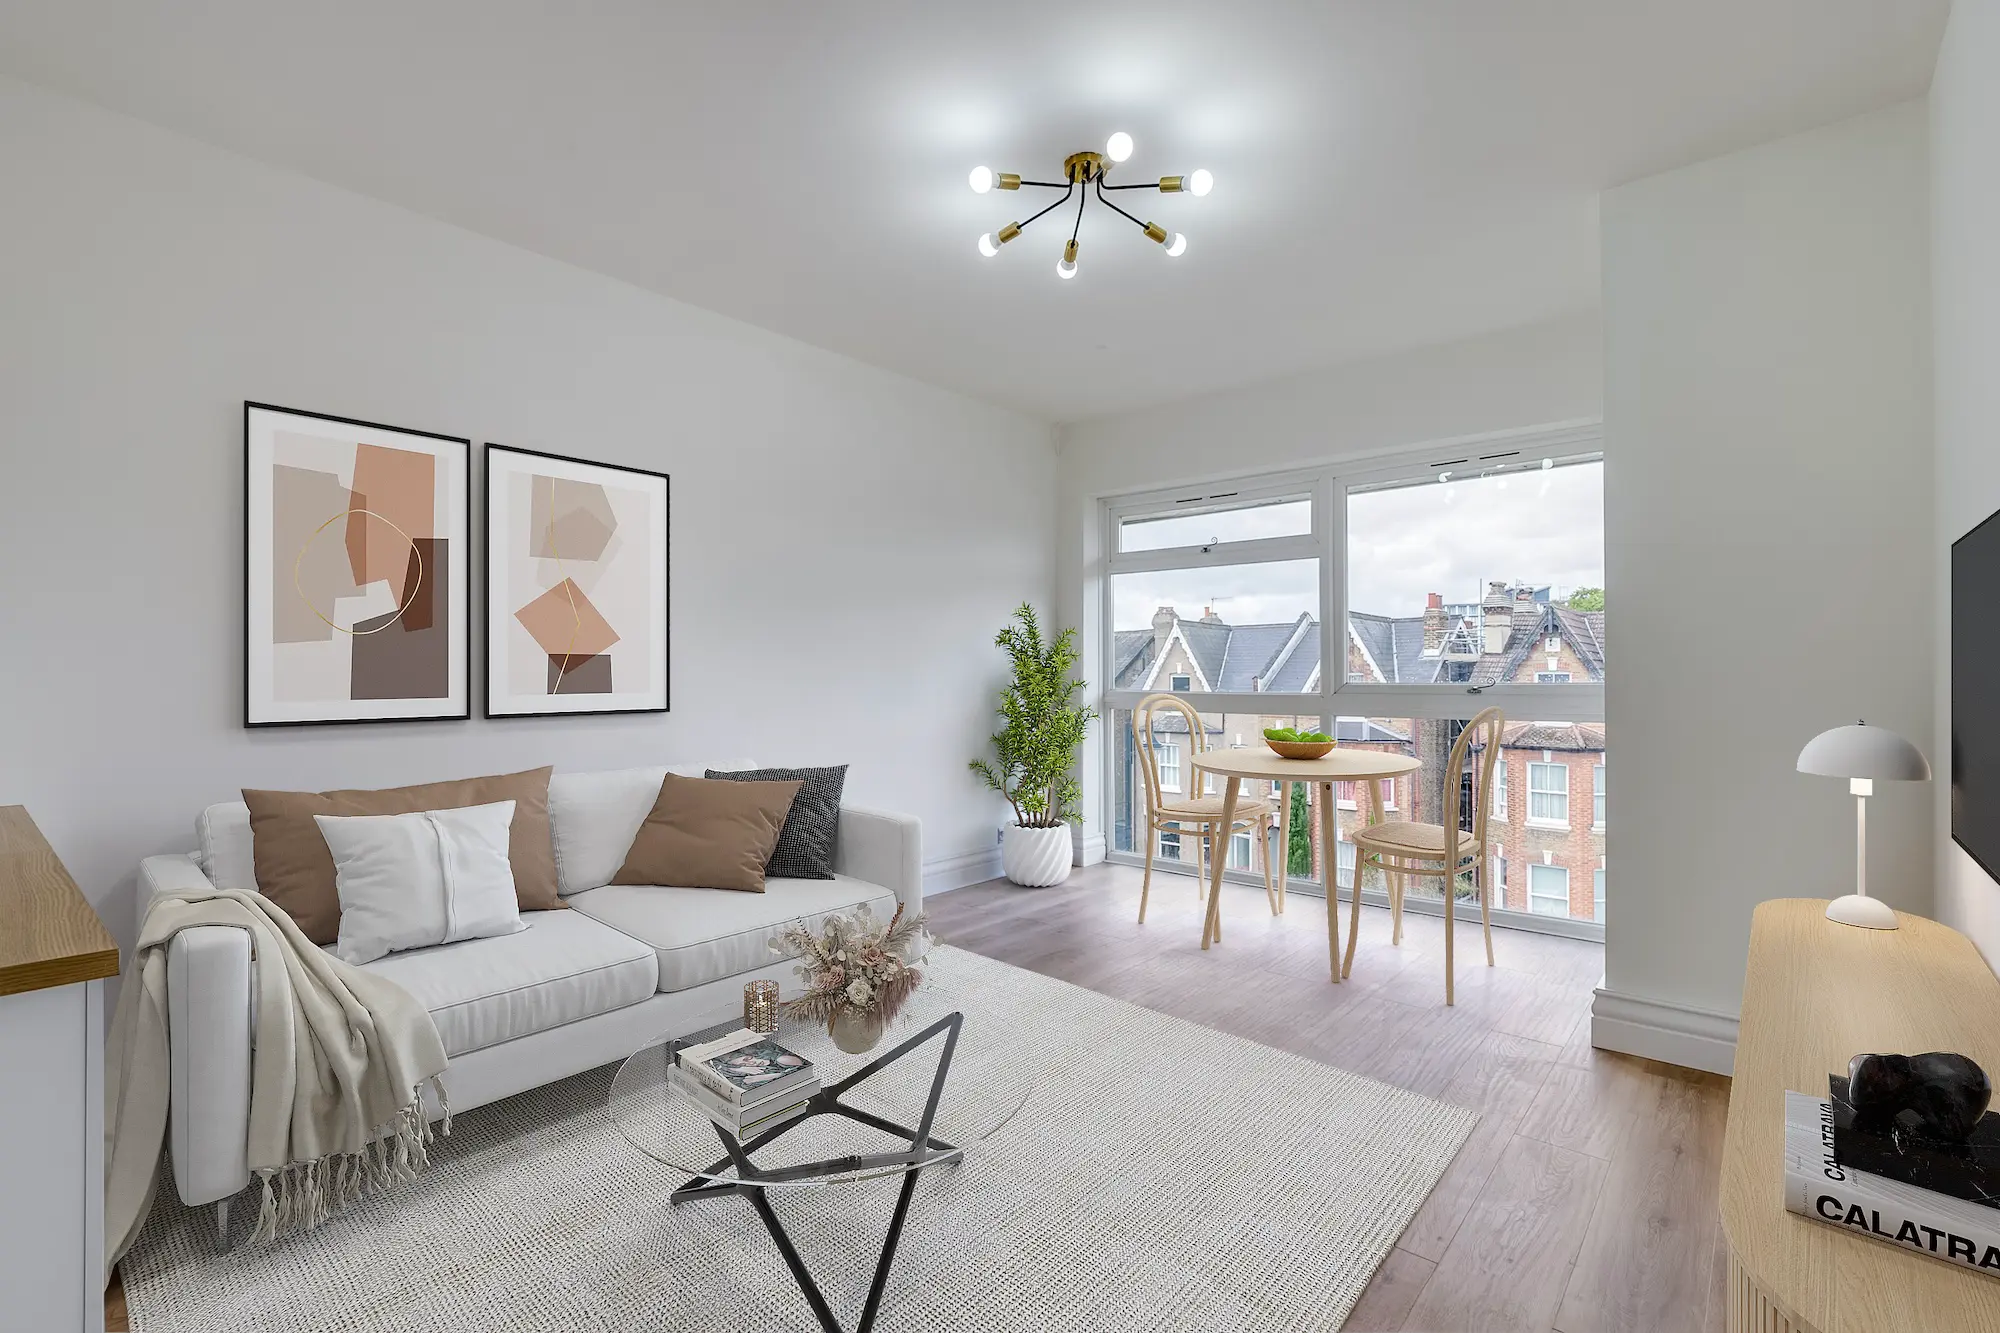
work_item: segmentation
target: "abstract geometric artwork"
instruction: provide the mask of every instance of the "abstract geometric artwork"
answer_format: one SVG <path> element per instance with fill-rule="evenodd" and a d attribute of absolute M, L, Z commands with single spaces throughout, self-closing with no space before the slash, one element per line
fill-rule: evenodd
<path fill-rule="evenodd" d="M 246 402 L 246 726 L 469 717 L 467 554 L 469 525 L 469 441 Z"/>
<path fill-rule="evenodd" d="M 666 711 L 668 703 L 668 478 L 662 474 L 488 444 L 486 448 L 486 713 L 488 717 L 624 712 Z"/>

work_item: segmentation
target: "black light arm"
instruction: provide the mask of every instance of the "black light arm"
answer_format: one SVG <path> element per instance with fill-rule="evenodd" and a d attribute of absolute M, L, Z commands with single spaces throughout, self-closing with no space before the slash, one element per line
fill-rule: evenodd
<path fill-rule="evenodd" d="M 1116 186 L 1108 187 L 1104 186 L 1100 178 L 1098 185 L 1098 190 L 1100 201 L 1144 231 L 1147 229 L 1147 224 L 1108 199 L 1103 197 L 1103 193 L 1106 188 L 1156 188 L 1152 187 L 1131 186 L 1121 187 Z"/>
<path fill-rule="evenodd" d="M 1074 183 L 1064 188 L 1064 195 L 1018 224 L 1016 229 L 1024 229 L 1045 214 L 1063 205 L 1074 191 Z"/>

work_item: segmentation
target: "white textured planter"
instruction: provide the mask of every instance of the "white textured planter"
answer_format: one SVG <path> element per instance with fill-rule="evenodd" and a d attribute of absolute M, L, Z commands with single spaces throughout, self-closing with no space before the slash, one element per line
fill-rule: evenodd
<path fill-rule="evenodd" d="M 1008 880 L 1025 887 L 1046 887 L 1061 884 L 1069 875 L 1073 864 L 1071 827 L 1065 823 L 1051 828 L 1036 828 L 1011 825 L 1004 828 L 1002 842 L 1003 871 Z"/>

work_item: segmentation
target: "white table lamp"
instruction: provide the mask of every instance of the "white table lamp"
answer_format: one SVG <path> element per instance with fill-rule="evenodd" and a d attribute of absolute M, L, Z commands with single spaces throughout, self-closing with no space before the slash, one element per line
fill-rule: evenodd
<path fill-rule="evenodd" d="M 1932 770 L 1922 752 L 1906 738 L 1885 728 L 1859 723 L 1830 729 L 1813 738 L 1798 755 L 1797 770 L 1804 773 L 1846 778 L 1857 803 L 1856 893 L 1834 899 L 1825 911 L 1828 919 L 1870 929 L 1897 929 L 1895 912 L 1879 900 L 1866 896 L 1866 801 L 1876 780 L 1928 781 Z"/>

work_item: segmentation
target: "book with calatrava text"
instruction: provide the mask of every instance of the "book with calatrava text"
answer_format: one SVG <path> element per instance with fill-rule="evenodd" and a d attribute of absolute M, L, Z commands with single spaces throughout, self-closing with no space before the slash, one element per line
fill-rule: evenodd
<path fill-rule="evenodd" d="M 1787 1091 L 1785 1107 L 1785 1203 L 1791 1212 L 1915 1252 L 2000 1277 L 2000 1209 L 1842 1166 L 1834 1156 L 1834 1111 L 1830 1099 Z"/>

